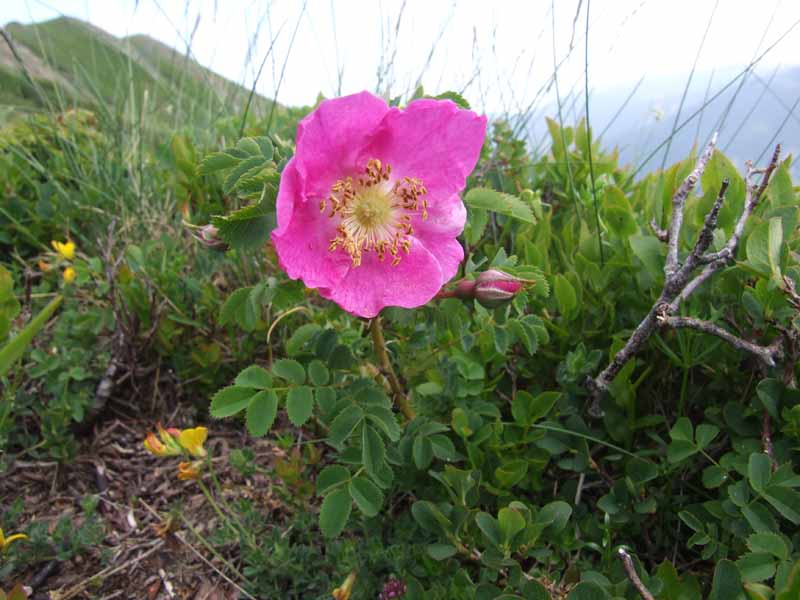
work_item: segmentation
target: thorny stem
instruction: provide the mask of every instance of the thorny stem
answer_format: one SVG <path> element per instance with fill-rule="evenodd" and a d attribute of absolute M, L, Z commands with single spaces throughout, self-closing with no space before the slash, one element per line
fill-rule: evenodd
<path fill-rule="evenodd" d="M 380 316 L 375 316 L 370 323 L 370 328 L 374 346 L 381 370 L 383 374 L 386 378 L 394 395 L 395 402 L 401 411 L 409 421 L 415 418 L 416 414 L 411 405 L 396 375 L 391 363 L 386 347 Z"/>

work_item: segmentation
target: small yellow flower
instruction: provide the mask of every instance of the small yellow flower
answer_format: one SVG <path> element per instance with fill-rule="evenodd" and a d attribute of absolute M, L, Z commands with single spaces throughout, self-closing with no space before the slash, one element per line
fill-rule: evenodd
<path fill-rule="evenodd" d="M 13 534 L 6 538 L 3 531 L 0 527 L 0 551 L 6 552 L 12 543 L 19 540 L 23 540 L 28 539 L 28 536 L 24 534 Z"/>
<path fill-rule="evenodd" d="M 207 428 L 203 427 L 196 427 L 191 429 L 187 429 L 180 432 L 178 439 L 180 446 L 193 456 L 198 457 L 204 457 L 208 454 L 203 446 L 207 438 Z"/>
<path fill-rule="evenodd" d="M 180 462 L 178 466 L 178 479 L 184 481 L 190 480 L 197 481 L 201 479 L 201 470 L 202 464 L 198 461 L 193 462 Z"/>
<path fill-rule="evenodd" d="M 54 249 L 62 259 L 67 260 L 73 260 L 75 253 L 75 243 L 69 240 L 63 243 L 54 240 L 50 242 Z"/>
<path fill-rule="evenodd" d="M 356 580 L 356 572 L 352 571 L 341 586 L 333 590 L 332 595 L 334 600 L 349 600 L 351 595 L 354 584 Z"/>
<path fill-rule="evenodd" d="M 77 276 L 77 274 L 74 268 L 70 266 L 64 269 L 63 274 L 63 281 L 68 284 L 75 280 Z"/>

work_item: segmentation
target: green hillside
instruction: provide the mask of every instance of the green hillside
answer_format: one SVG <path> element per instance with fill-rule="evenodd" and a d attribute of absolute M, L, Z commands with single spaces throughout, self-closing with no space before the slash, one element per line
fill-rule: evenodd
<path fill-rule="evenodd" d="M 178 126 L 188 123 L 195 125 L 211 122 L 224 115 L 239 111 L 246 103 L 250 91 L 201 66 L 189 57 L 145 35 L 117 38 L 87 23 L 76 19 L 63 17 L 40 23 L 27 25 L 11 23 L 5 26 L 5 32 L 12 41 L 17 57 L 5 42 L 0 49 L 0 105 L 30 108 L 44 108 L 76 106 L 100 107 L 111 112 L 137 114 L 144 102 L 148 114 L 155 114 L 160 122 Z M 256 95 L 251 109 L 256 115 L 265 113 L 270 101 Z"/>

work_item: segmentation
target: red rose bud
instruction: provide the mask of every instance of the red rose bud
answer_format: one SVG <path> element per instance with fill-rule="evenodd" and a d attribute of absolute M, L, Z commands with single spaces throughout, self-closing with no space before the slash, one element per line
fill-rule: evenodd
<path fill-rule="evenodd" d="M 512 300 L 522 288 L 523 284 L 520 280 L 513 276 L 504 272 L 492 269 L 479 274 L 475 281 L 474 297 L 480 304 L 486 308 L 496 308 Z"/>

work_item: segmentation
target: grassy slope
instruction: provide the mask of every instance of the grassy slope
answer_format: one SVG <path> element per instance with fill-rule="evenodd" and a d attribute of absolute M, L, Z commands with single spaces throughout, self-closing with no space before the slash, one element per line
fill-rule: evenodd
<path fill-rule="evenodd" d="M 190 122 L 196 125 L 211 122 L 223 114 L 238 110 L 245 104 L 250 91 L 204 68 L 188 57 L 151 38 L 141 35 L 120 39 L 82 21 L 64 17 L 36 24 L 26 25 L 11 23 L 6 27 L 30 73 L 45 92 L 47 99 L 43 101 L 28 82 L 6 48 L 0 64 L 0 103 L 22 106 L 41 106 L 55 99 L 57 105 L 88 105 L 101 106 L 113 112 L 137 110 L 147 101 L 148 112 L 154 109 L 164 123 L 176 126 Z M 263 98 L 255 97 L 253 109 L 263 114 L 270 103 Z"/>

